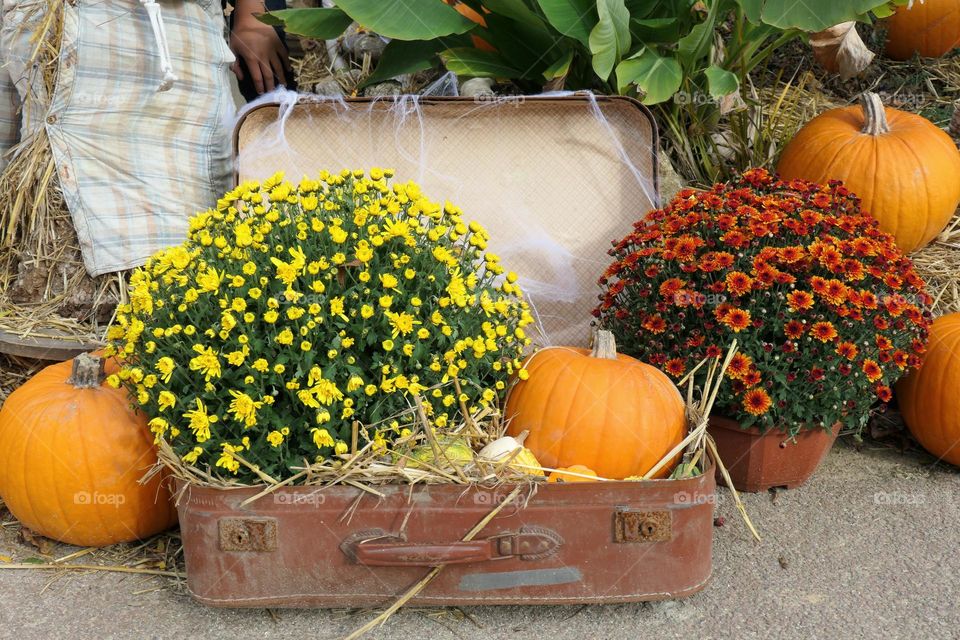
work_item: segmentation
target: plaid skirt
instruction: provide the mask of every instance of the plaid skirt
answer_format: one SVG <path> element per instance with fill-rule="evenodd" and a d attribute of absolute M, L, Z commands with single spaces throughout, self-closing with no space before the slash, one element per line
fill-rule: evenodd
<path fill-rule="evenodd" d="M 229 186 L 232 176 L 230 129 L 235 109 L 229 82 L 229 68 L 235 59 L 225 40 L 225 23 L 219 0 L 161 0 L 160 5 L 176 81 L 170 91 L 158 92 L 162 77 L 159 48 L 145 7 L 137 0 L 3 0 L 0 31 L 0 147 L 5 156 L 22 139 L 44 129 L 57 164 L 58 178 L 77 231 L 85 265 L 91 276 L 132 268 L 143 263 L 153 252 L 185 240 L 189 215 L 212 206 Z M 30 41 L 53 3 L 63 3 L 63 20 L 57 83 L 53 96 L 40 96 L 44 86 L 29 62 L 37 43 Z M 36 107 L 28 111 L 21 108 L 28 91 L 34 93 Z"/>

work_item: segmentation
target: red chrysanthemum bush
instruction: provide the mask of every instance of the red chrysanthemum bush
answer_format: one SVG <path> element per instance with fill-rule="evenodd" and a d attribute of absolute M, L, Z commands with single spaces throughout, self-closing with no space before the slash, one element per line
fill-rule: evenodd
<path fill-rule="evenodd" d="M 910 368 L 920 363 L 929 327 L 928 296 L 910 260 L 897 248 L 891 235 L 881 232 L 875 219 L 860 211 L 859 200 L 837 181 L 823 186 L 800 180 L 780 181 L 763 169 L 755 169 L 708 191 L 682 190 L 666 208 L 651 212 L 609 252 L 616 259 L 599 280 L 605 290 L 593 315 L 615 335 L 621 351 L 657 365 L 678 379 L 705 357 L 721 355 L 735 338 L 740 349 L 727 370 L 728 379 L 714 411 L 762 429 L 779 428 L 795 434 L 799 429 L 834 425 L 861 426 L 876 400 L 889 401 L 891 385 Z"/>

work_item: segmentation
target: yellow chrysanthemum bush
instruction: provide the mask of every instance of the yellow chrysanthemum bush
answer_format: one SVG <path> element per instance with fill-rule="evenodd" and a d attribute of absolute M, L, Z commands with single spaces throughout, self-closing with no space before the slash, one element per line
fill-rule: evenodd
<path fill-rule="evenodd" d="M 420 398 L 431 423 L 439 433 L 462 420 L 462 413 L 496 407 L 511 375 L 525 376 L 520 359 L 529 340 L 522 329 L 533 321 L 512 273 L 506 273 L 495 255 L 486 251 L 489 236 L 479 224 L 464 221 L 460 209 L 428 200 L 414 182 L 390 184 L 391 170 L 328 172 L 294 186 L 279 174 L 262 183 L 246 182 L 221 198 L 216 207 L 192 218 L 186 243 L 157 253 L 130 277 L 130 304 L 122 307 L 110 335 L 110 349 L 123 364 L 109 382 L 128 387 L 150 419 L 150 428 L 186 463 L 223 477 L 256 482 L 259 471 L 279 480 L 293 475 L 291 468 L 349 453 L 357 431 L 359 445 L 383 449 L 415 423 L 415 398 Z"/>

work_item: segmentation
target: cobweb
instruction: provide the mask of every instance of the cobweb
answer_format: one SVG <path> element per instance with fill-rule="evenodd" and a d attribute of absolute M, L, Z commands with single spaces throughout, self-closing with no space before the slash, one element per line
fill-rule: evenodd
<path fill-rule="evenodd" d="M 651 121 L 631 100 L 599 98 L 587 93 L 554 93 L 535 96 L 495 96 L 450 100 L 458 95 L 456 77 L 447 73 L 422 94 L 367 100 L 299 94 L 281 88 L 249 105 L 238 115 L 238 174 L 241 179 L 261 179 L 281 170 L 291 179 L 344 168 L 392 167 L 398 180 L 417 180 L 431 199 L 454 202 L 491 232 L 490 251 L 500 256 L 504 266 L 520 275 L 520 283 L 534 310 L 539 329 L 538 344 L 585 345 L 589 342 L 593 309 L 599 292 L 597 280 L 609 263 L 610 241 L 628 234 L 634 221 L 659 204 L 655 168 L 656 134 Z"/>

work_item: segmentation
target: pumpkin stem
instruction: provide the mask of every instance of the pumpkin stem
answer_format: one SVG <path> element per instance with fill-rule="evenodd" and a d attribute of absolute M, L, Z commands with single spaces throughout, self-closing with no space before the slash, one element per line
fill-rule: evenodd
<path fill-rule="evenodd" d="M 875 136 L 886 134 L 890 132 L 890 128 L 887 119 L 884 106 L 879 95 L 872 92 L 863 92 L 860 97 L 861 106 L 863 110 L 865 123 L 860 133 Z"/>
<path fill-rule="evenodd" d="M 77 356 L 73 361 L 71 374 L 66 382 L 77 388 L 99 388 L 105 378 L 105 359 L 88 353 L 84 353 Z"/>
<path fill-rule="evenodd" d="M 595 335 L 594 340 L 594 344 L 590 356 L 594 358 L 610 359 L 617 360 L 616 342 L 614 336 L 610 331 L 604 330 L 598 330 Z"/>

